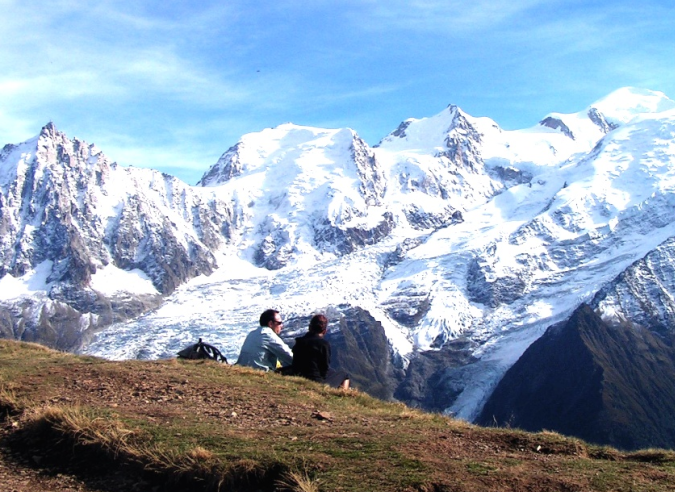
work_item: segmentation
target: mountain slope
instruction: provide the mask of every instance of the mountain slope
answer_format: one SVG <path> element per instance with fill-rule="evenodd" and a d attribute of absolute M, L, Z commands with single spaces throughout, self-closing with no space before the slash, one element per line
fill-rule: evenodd
<path fill-rule="evenodd" d="M 665 344 L 647 330 L 641 330 L 628 326 L 608 326 L 588 305 L 583 305 L 562 325 L 551 328 L 528 348 L 519 360 L 507 372 L 488 400 L 476 422 L 485 425 L 507 425 L 532 431 L 547 429 L 579 437 L 598 444 L 610 444 L 626 449 L 636 449 L 653 446 L 671 448 L 675 446 L 675 364 L 672 347 Z"/>
<path fill-rule="evenodd" d="M 36 138 L 16 146 L 7 144 L 0 154 L 0 233 L 0 275 L 3 279 L 3 314 L 0 329 L 6 335 L 26 340 L 38 340 L 63 349 L 77 349 L 88 330 L 133 317 L 159 304 L 162 297 L 190 278 L 212 272 L 218 266 L 213 252 L 226 244 L 228 239 L 224 226 L 231 221 L 232 212 L 228 205 L 185 185 L 177 179 L 155 171 L 123 168 L 111 163 L 99 149 L 78 139 L 71 140 L 49 123 Z"/>
<path fill-rule="evenodd" d="M 606 292 L 606 316 L 660 320 L 662 333 L 669 331 L 669 299 L 675 297 L 669 281 L 660 281 L 660 291 L 648 288 L 650 275 L 626 275 L 646 283 L 631 282 L 632 301 L 619 279 L 647 257 L 669 263 L 666 245 L 674 235 L 675 103 L 659 92 L 626 88 L 574 114 L 550 113 L 532 128 L 507 132 L 488 118 L 474 118 L 453 105 L 429 118 L 407 120 L 372 149 L 351 129 L 326 130 L 288 124 L 241 137 L 193 188 L 151 171 L 109 169 L 114 188 L 93 179 L 68 188 L 69 203 L 85 203 L 98 221 L 90 234 L 76 221 L 73 225 L 86 248 L 47 249 L 58 265 L 85 265 L 63 271 L 81 278 L 72 295 L 67 275 L 44 289 L 27 289 L 30 280 L 47 285 L 52 263 L 30 263 L 32 271 L 13 270 L 0 279 L 6 311 L 0 322 L 4 336 L 23 336 L 21 316 L 29 302 L 35 314 L 49 312 L 48 302 L 62 302 L 50 319 L 69 319 L 73 333 L 147 311 L 129 322 L 120 322 L 103 331 L 84 350 L 111 358 L 166 358 L 200 337 L 218 346 L 234 361 L 244 337 L 264 309 L 275 306 L 294 330 L 303 330 L 308 315 L 320 311 L 332 313 L 330 331 L 351 357 L 340 359 L 363 385 L 376 381 L 370 390 L 470 420 L 475 419 L 498 381 L 547 327 L 567 319 L 581 303 L 600 302 L 599 293 Z M 5 172 L 4 198 L 16 210 L 42 209 L 36 194 L 7 194 L 7 189 L 24 174 Z M 116 283 L 102 280 L 108 271 L 125 277 L 135 271 L 134 280 L 125 282 L 126 294 L 113 295 L 104 289 Z M 1 169 L 21 169 L 24 152 L 7 148 Z M 99 161 L 77 158 L 67 143 L 53 147 L 85 170 Z M 76 171 L 55 156 L 47 177 Z M 110 196 L 120 197 L 107 215 L 98 211 Z M 668 278 L 668 267 L 652 268 L 654 278 Z M 31 249 L 39 252 L 40 239 L 24 234 Z M 110 307 L 103 310 L 87 296 L 92 292 Z M 46 323 L 31 321 L 33 334 Z M 143 294 L 127 291 L 152 284 Z M 90 205 L 82 189 L 97 197 Z M 162 304 L 150 312 L 148 299 Z M 67 208 L 57 208 L 61 217 L 72 214 Z M 7 259 L 19 239 L 9 242 Z"/>

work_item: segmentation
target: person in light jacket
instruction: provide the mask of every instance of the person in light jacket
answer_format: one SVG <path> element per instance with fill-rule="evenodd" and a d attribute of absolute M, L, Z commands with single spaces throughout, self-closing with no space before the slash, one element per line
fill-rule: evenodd
<path fill-rule="evenodd" d="M 283 367 L 292 365 L 293 354 L 291 350 L 279 336 L 282 329 L 283 323 L 278 311 L 269 308 L 260 315 L 260 327 L 250 332 L 246 337 L 236 364 L 240 365 L 247 366 L 266 371 L 273 371 L 277 369 L 278 364 Z"/>

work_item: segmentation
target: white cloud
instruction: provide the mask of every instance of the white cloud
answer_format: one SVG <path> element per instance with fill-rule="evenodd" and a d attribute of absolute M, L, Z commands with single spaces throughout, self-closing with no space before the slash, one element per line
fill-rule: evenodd
<path fill-rule="evenodd" d="M 469 32 L 482 30 L 496 26 L 521 14 L 532 8 L 546 4 L 546 0 L 515 0 L 507 2 L 491 0 L 461 0 L 457 1 L 431 0 L 392 0 L 388 2 L 381 2 L 376 0 L 361 2 L 366 10 L 354 14 L 362 15 L 369 21 L 354 22 L 366 29 L 378 29 L 410 31 L 444 32 L 454 35 L 465 35 Z M 354 16 L 355 21 L 360 20 Z"/>

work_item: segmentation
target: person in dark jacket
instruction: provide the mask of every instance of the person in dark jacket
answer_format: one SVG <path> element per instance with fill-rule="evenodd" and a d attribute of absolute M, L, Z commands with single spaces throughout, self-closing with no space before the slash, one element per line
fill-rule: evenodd
<path fill-rule="evenodd" d="M 297 338 L 292 350 L 293 354 L 292 369 L 293 374 L 337 388 L 348 389 L 350 382 L 349 377 L 346 373 L 330 369 L 331 351 L 330 344 L 324 337 L 327 332 L 328 320 L 324 315 L 319 314 L 311 317 L 308 333 Z"/>

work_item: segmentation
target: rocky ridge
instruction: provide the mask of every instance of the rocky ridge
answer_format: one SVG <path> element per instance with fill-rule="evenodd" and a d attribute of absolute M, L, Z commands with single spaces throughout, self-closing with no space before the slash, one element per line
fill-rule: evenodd
<path fill-rule="evenodd" d="M 44 127 L 38 137 L 18 146 L 6 145 L 0 155 L 0 168 L 3 172 L 0 199 L 0 273 L 17 278 L 40 270 L 44 276 L 45 289 L 36 295 L 3 302 L 0 312 L 0 331 L 4 336 L 43 343 L 66 350 L 77 348 L 90 330 L 132 318 L 160 304 L 162 297 L 194 276 L 212 273 L 217 266 L 214 252 L 228 243 L 233 213 L 229 205 L 186 185 L 176 178 L 151 170 L 124 168 L 112 162 L 97 148 L 78 139 L 71 140 L 51 123 Z M 102 292 L 91 285 L 93 275 L 111 265 L 126 272 L 141 271 L 155 289 L 138 295 L 130 285 L 128 291 Z"/>
<path fill-rule="evenodd" d="M 514 366 L 510 368 L 489 399 L 476 422 L 486 425 L 506 425 L 532 431 L 554 429 L 565 434 L 578 436 L 587 441 L 631 450 L 652 447 L 675 448 L 675 429 L 672 418 L 675 406 L 675 354 L 670 346 L 649 331 L 628 325 L 607 325 L 588 305 L 583 305 L 563 324 L 551 328 L 538 340 L 532 344 Z"/>

